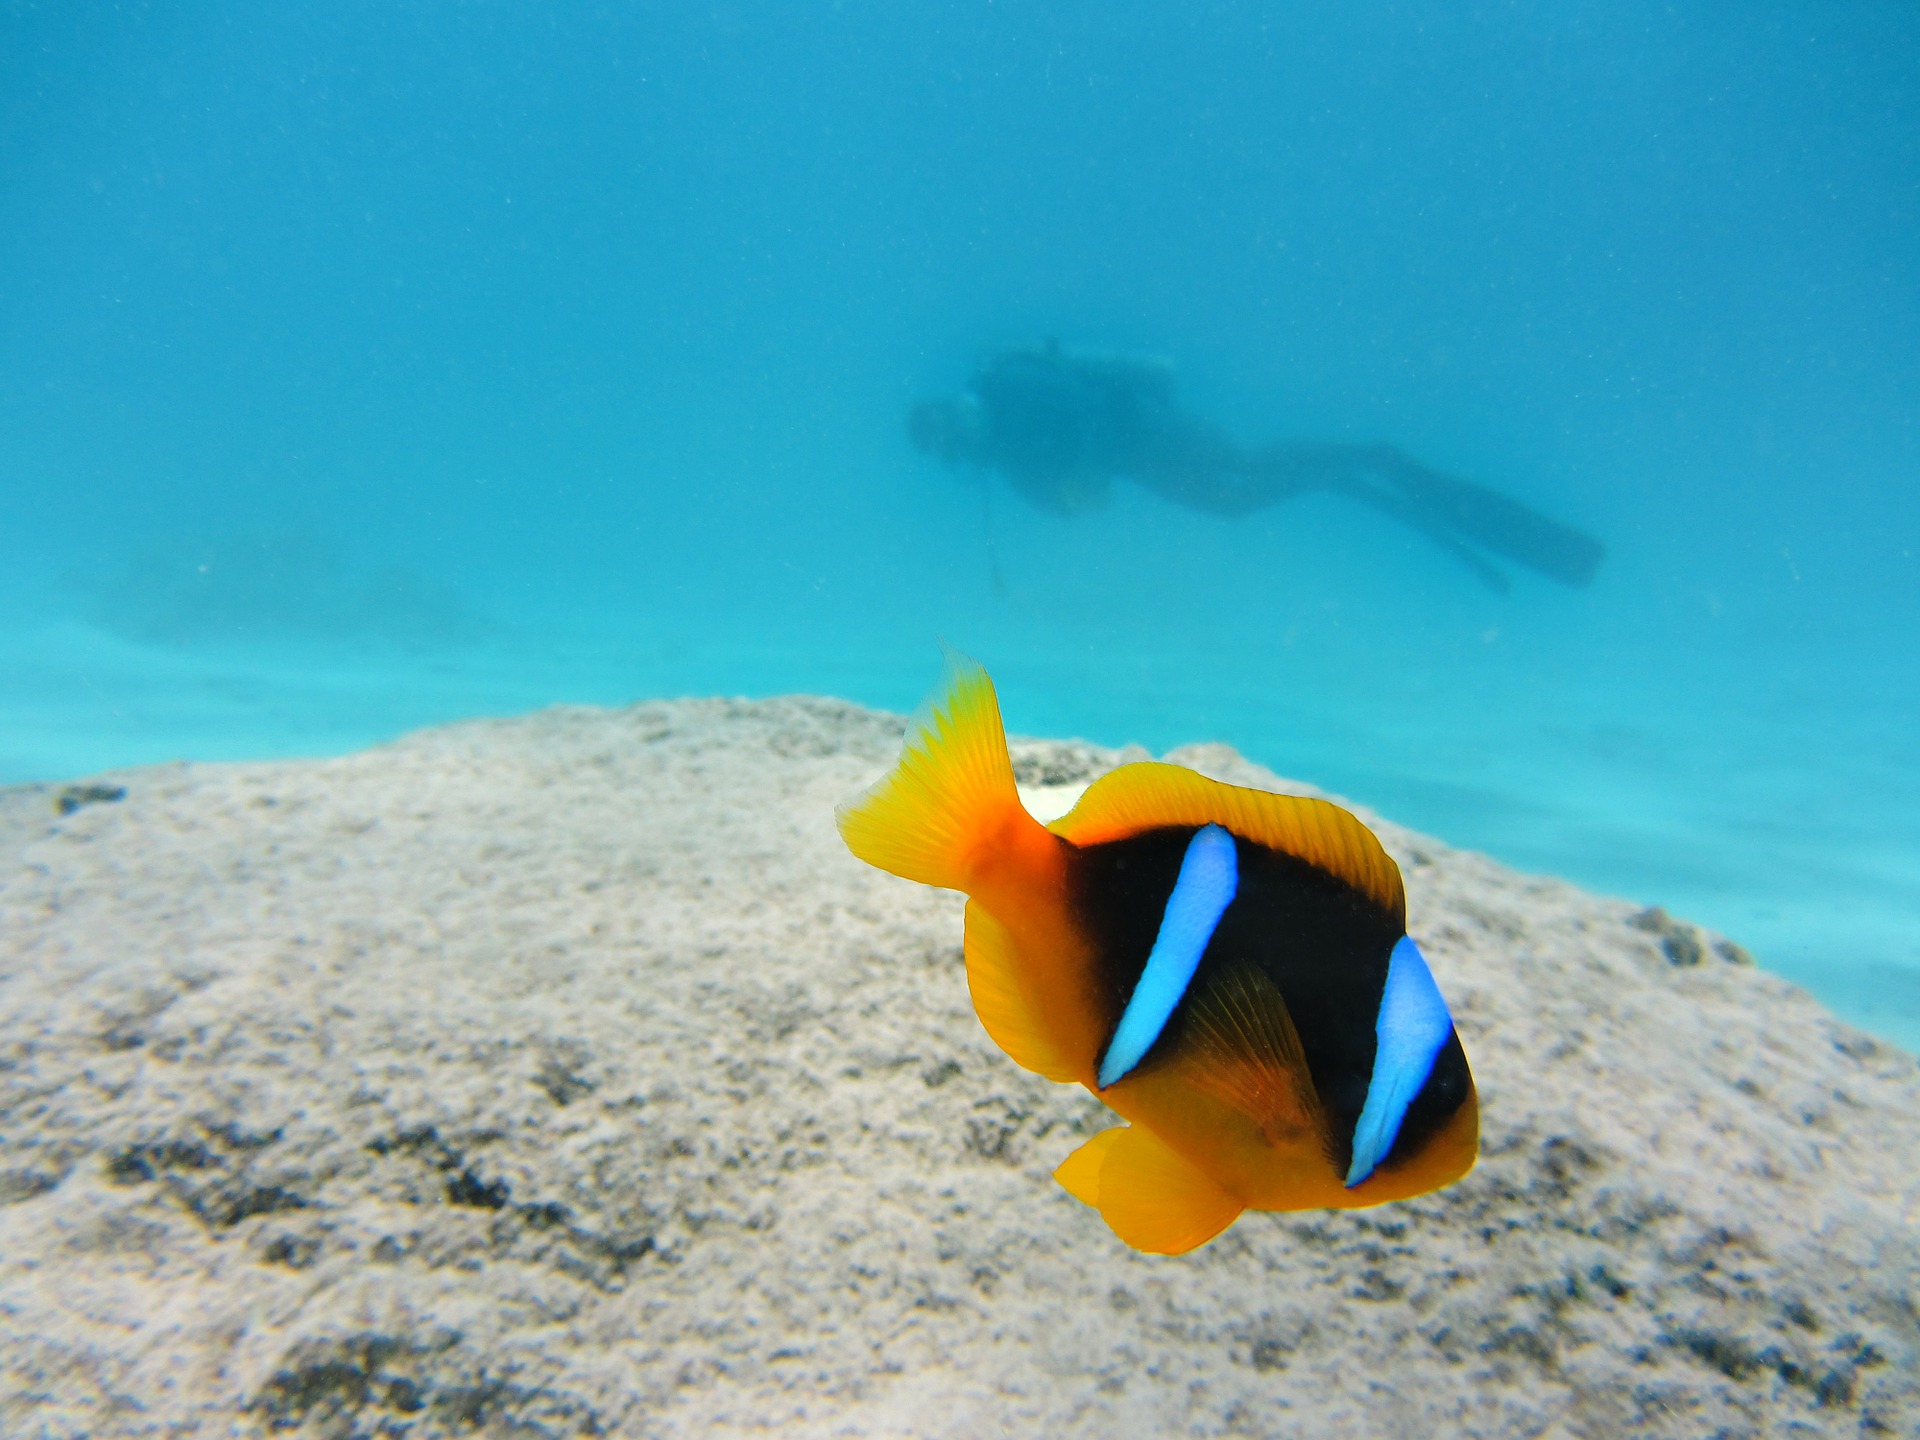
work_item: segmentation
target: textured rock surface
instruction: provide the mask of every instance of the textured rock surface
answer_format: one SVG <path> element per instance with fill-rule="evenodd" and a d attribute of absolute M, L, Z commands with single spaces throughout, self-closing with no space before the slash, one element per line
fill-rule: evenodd
<path fill-rule="evenodd" d="M 1130 1254 L 1048 1172 L 1105 1114 L 1090 1097 L 1017 1071 L 971 1018 L 959 953 L 959 901 L 864 869 L 837 846 L 830 809 L 892 759 L 899 722 L 826 701 L 713 701 L 460 725 L 337 762 L 154 769 L 108 777 L 127 793 L 56 809 L 57 786 L 0 795 L 0 1429 L 10 1435 L 930 1435 L 1912 1435 L 1920 1424 L 1920 1086 L 1915 1067 L 1687 925 L 1380 825 L 1407 874 L 1414 928 L 1454 1006 L 1481 1086 L 1487 1145 L 1478 1170 L 1450 1191 L 1368 1213 L 1247 1215 L 1214 1245 L 1175 1261 Z M 1026 744 L 1022 777 L 1059 791 L 1115 762 L 1087 746 Z M 1216 746 L 1180 758 L 1241 783 L 1279 783 Z"/>

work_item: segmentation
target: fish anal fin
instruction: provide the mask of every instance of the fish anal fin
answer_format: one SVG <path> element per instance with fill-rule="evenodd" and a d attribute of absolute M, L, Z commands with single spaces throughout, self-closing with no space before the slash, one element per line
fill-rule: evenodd
<path fill-rule="evenodd" d="M 1022 978 L 1021 960 L 1011 933 L 975 900 L 965 907 L 964 944 L 969 992 L 977 1015 L 992 1040 L 1019 1065 L 1056 1081 L 1068 1082 L 1081 1079 L 1083 1067 L 1072 1064 L 1058 1038 L 1050 1033 Z"/>
<path fill-rule="evenodd" d="M 1121 767 L 1094 781 L 1071 812 L 1052 823 L 1051 831 L 1077 845 L 1098 844 L 1162 826 L 1219 824 L 1239 837 L 1295 857 L 1341 880 L 1378 904 L 1404 930 L 1405 898 L 1400 869 L 1361 820 L 1329 800 L 1272 793 L 1218 782 L 1182 766 L 1159 762 L 1141 762 Z"/>
<path fill-rule="evenodd" d="M 1081 1145 L 1054 1171 L 1054 1177 L 1071 1195 L 1088 1205 L 1098 1209 L 1100 1198 L 1100 1179 L 1107 1155 L 1116 1141 L 1128 1131 L 1122 1126 L 1103 1131 Z"/>
<path fill-rule="evenodd" d="M 1218 1097 L 1247 1116 L 1274 1151 L 1317 1152 L 1324 1147 L 1325 1119 L 1298 1034 L 1281 993 L 1267 977 L 1256 970 L 1241 967 L 1212 982 L 1193 998 L 1186 1020 L 1187 1057 L 1181 1070 L 1189 1083 Z"/>
<path fill-rule="evenodd" d="M 1065 1187 L 1085 1201 L 1091 1191 L 1103 1218 L 1124 1243 L 1142 1252 L 1171 1255 L 1185 1253 L 1218 1235 L 1243 1211 L 1244 1203 L 1146 1129 L 1137 1125 L 1108 1130 L 1081 1147 L 1056 1173 Z"/>

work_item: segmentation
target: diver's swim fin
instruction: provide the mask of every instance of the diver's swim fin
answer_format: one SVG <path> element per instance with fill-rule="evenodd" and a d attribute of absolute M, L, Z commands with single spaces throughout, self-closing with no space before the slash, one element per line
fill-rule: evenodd
<path fill-rule="evenodd" d="M 1556 521 L 1495 490 L 1431 470 L 1389 448 L 1374 458 L 1374 469 L 1425 514 L 1475 544 L 1565 584 L 1582 588 L 1592 581 L 1606 551 L 1597 539 Z"/>

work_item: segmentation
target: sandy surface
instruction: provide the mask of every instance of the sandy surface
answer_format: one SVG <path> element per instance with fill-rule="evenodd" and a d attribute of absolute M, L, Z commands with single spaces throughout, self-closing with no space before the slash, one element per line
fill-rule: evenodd
<path fill-rule="evenodd" d="M 1380 824 L 1408 879 L 1412 925 L 1454 1007 L 1480 1086 L 1486 1147 L 1478 1170 L 1447 1192 L 1367 1213 L 1244 1216 L 1220 1241 L 1178 1260 L 1132 1254 L 1048 1172 L 1105 1114 L 1089 1096 L 1021 1073 L 985 1040 L 964 993 L 958 899 L 867 870 L 839 848 L 830 811 L 891 761 L 900 722 L 829 701 L 707 701 L 460 725 L 338 761 L 148 769 L 110 777 L 126 794 L 56 815 L 57 786 L 0 792 L 0 1433 L 7 1435 L 440 1435 L 1914 1435 L 1920 1426 L 1920 1082 L 1913 1060 L 1852 1030 L 1697 930 Z M 1115 755 L 1037 742 L 1018 751 L 1037 803 L 1056 809 Z M 1218 747 L 1178 757 L 1239 783 L 1281 783 Z"/>

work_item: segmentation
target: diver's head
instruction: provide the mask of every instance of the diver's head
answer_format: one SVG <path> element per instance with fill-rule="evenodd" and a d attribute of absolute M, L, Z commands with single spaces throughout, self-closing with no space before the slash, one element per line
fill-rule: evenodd
<path fill-rule="evenodd" d="M 983 458 L 986 438 L 985 418 L 978 399 L 968 393 L 954 399 L 925 401 L 913 407 L 908 418 L 909 435 L 917 450 L 951 464 Z"/>

